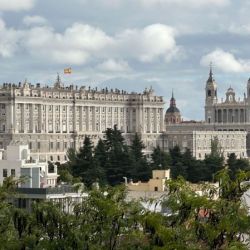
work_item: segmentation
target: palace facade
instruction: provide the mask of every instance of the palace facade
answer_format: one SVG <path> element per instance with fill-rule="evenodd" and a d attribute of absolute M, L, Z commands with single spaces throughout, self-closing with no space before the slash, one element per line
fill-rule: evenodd
<path fill-rule="evenodd" d="M 156 96 L 152 88 L 146 89 L 141 93 L 127 93 L 126 91 L 115 89 L 94 89 L 83 87 L 79 87 L 72 85 L 64 87 L 58 75 L 53 87 L 45 86 L 41 86 L 41 84 L 32 85 L 26 81 L 17 85 L 5 83 L 0 87 L 0 148 L 4 148 L 11 143 L 13 144 L 18 143 L 28 144 L 31 151 L 32 158 L 41 160 L 60 161 L 66 160 L 66 151 L 70 148 L 78 149 L 83 143 L 85 135 L 89 135 L 95 144 L 103 135 L 103 132 L 108 128 L 112 128 L 116 125 L 123 132 L 128 142 L 133 134 L 137 132 L 141 134 L 147 147 L 154 147 L 161 134 L 164 129 L 164 102 L 162 96 Z"/>

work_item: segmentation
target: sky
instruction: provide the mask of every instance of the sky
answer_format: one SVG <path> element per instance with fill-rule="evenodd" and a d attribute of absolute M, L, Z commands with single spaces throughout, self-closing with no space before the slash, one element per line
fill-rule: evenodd
<path fill-rule="evenodd" d="M 152 86 L 156 94 L 164 97 L 166 109 L 169 105 L 172 89 L 178 106 L 184 119 L 204 120 L 204 108 L 205 86 L 209 71 L 210 62 L 212 62 L 214 77 L 218 85 L 218 93 L 219 99 L 225 96 L 225 92 L 230 86 L 234 88 L 237 98 L 243 98 L 247 82 L 250 77 L 250 0 L 70 0 L 0 0 L 0 82 L 22 82 L 26 79 L 33 84 L 38 82 L 45 85 L 53 85 L 58 71 L 65 85 L 74 84 L 101 88 L 102 87 L 116 88 L 132 91 L 141 92 L 147 87 Z M 63 75 L 63 68 L 72 67 L 72 75 Z"/>

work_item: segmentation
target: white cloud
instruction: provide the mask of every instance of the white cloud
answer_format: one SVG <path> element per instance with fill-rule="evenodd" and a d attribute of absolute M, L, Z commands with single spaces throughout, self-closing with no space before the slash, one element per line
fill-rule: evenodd
<path fill-rule="evenodd" d="M 33 55 L 46 58 L 49 58 L 55 62 L 64 64 L 67 63 L 80 65 L 85 63 L 92 58 L 103 59 L 107 60 L 103 66 L 116 68 L 117 71 L 119 67 L 124 69 L 126 66 L 122 60 L 135 59 L 145 63 L 146 62 L 151 62 L 158 59 L 162 59 L 167 62 L 173 59 L 176 55 L 178 51 L 174 36 L 175 32 L 171 27 L 160 24 L 151 25 L 141 29 L 126 30 L 113 36 L 110 36 L 100 29 L 89 25 L 79 23 L 75 23 L 70 27 L 66 29 L 63 33 L 57 33 L 50 27 L 35 27 L 27 31 L 23 44 L 27 50 Z M 110 55 L 116 58 L 120 59 L 120 61 L 110 61 Z"/>
<path fill-rule="evenodd" d="M 45 58 L 50 58 L 52 61 L 63 64 L 74 64 L 79 65 L 85 63 L 90 57 L 92 53 L 94 57 L 96 52 L 97 56 L 108 44 L 112 43 L 112 39 L 105 34 L 104 32 L 97 28 L 87 25 L 75 23 L 70 28 L 66 29 L 64 33 L 56 33 L 52 28 L 48 27 L 36 27 L 27 32 L 26 38 L 23 42 L 25 47 L 32 55 Z"/>
<path fill-rule="evenodd" d="M 235 57 L 232 53 L 226 52 L 220 49 L 217 49 L 212 52 L 202 57 L 201 61 L 201 65 L 206 66 L 208 66 L 211 61 L 215 67 L 225 72 L 249 72 L 250 70 L 250 60 L 239 59 L 235 58 Z"/>
<path fill-rule="evenodd" d="M 127 62 L 123 60 L 119 60 L 109 59 L 105 61 L 97 66 L 97 68 L 104 71 L 117 72 L 129 71 L 130 69 L 130 68 Z"/>
<path fill-rule="evenodd" d="M 0 22 L 0 56 L 5 57 L 11 57 L 15 51 L 19 49 L 41 60 L 47 61 L 49 63 L 80 65 L 84 64 L 90 61 L 104 61 L 98 66 L 110 71 L 121 71 L 128 70 L 129 66 L 125 61 L 134 60 L 144 63 L 151 63 L 158 60 L 168 62 L 179 56 L 179 48 L 176 44 L 175 39 L 175 30 L 168 26 L 161 24 L 153 24 L 140 29 L 128 29 L 116 34 L 112 36 L 107 34 L 102 30 L 96 27 L 80 23 L 75 23 L 71 26 L 67 28 L 62 32 L 57 32 L 47 24 L 40 26 L 36 24 L 46 22 L 42 17 L 36 16 L 29 16 L 24 18 L 24 22 L 28 25 L 36 25 L 23 30 L 15 30 L 10 28 L 6 28 L 3 21 Z M 111 57 L 117 60 L 110 59 Z"/>
<path fill-rule="evenodd" d="M 35 4 L 35 0 L 0 0 L 0 11 L 18 11 L 27 10 L 31 9 L 34 5 Z"/>
<path fill-rule="evenodd" d="M 228 6 L 226 5 L 230 4 L 230 0 L 139 0 L 143 6 L 149 7 L 155 5 L 176 5 L 180 7 L 197 8 L 209 7 L 210 6 L 221 7 Z"/>
<path fill-rule="evenodd" d="M 2 58 L 7 58 L 12 56 L 17 49 L 18 47 L 18 43 L 22 35 L 22 32 L 11 29 L 6 28 L 4 21 L 0 19 L 0 56 L 4 57 Z"/>
<path fill-rule="evenodd" d="M 175 34 L 174 30 L 170 27 L 162 24 L 154 24 L 148 26 L 141 30 L 135 30 L 137 29 L 130 30 L 126 30 L 118 35 L 116 38 L 117 40 L 117 44 L 120 50 L 124 55 L 128 55 L 134 57 L 142 62 L 151 62 L 161 57 L 169 61 L 170 57 L 172 58 L 175 53 L 177 52 L 178 48 L 177 48 L 174 36 Z"/>
<path fill-rule="evenodd" d="M 35 26 L 40 25 L 44 25 L 48 22 L 47 21 L 44 17 L 40 16 L 36 16 L 38 15 L 34 16 L 25 16 L 23 19 L 23 23 L 28 26 L 37 25 Z"/>

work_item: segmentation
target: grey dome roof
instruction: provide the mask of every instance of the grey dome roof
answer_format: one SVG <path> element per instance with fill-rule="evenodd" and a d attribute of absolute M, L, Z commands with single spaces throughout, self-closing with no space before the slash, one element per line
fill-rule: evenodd
<path fill-rule="evenodd" d="M 179 113 L 177 112 L 181 113 L 180 112 L 178 108 L 174 106 L 170 106 L 167 110 L 166 113 Z"/>

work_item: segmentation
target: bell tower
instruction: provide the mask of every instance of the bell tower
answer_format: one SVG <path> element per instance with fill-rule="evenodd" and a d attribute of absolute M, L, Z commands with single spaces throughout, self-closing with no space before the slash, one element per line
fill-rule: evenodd
<path fill-rule="evenodd" d="M 212 64 L 210 64 L 210 68 L 209 77 L 206 83 L 206 87 L 205 90 L 206 94 L 205 105 L 205 119 L 207 123 L 211 123 L 215 122 L 215 110 L 214 106 L 217 102 L 217 85 L 214 78 L 213 79 Z"/>
<path fill-rule="evenodd" d="M 210 68 L 209 77 L 206 83 L 206 104 L 213 104 L 217 102 L 217 85 L 213 77 L 212 67 L 210 64 Z"/>
<path fill-rule="evenodd" d="M 250 77 L 247 84 L 247 98 L 250 99 Z"/>

